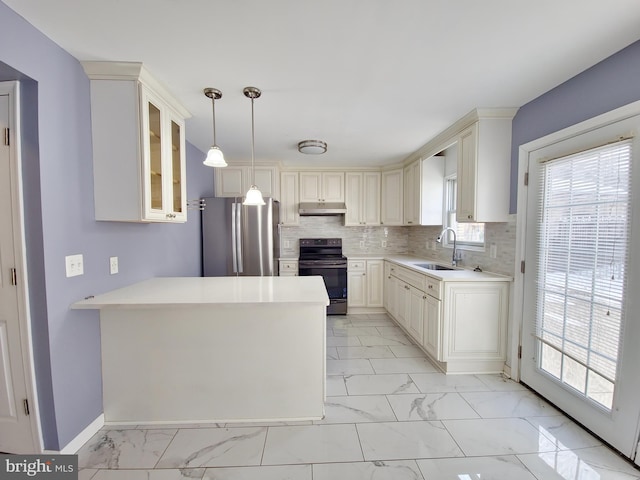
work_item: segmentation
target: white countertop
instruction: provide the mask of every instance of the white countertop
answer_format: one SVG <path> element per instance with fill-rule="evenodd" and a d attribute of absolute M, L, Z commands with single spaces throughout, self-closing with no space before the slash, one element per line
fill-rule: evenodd
<path fill-rule="evenodd" d="M 394 256 L 386 256 L 384 259 L 415 271 L 443 281 L 513 281 L 512 277 L 502 275 L 488 272 L 477 272 L 469 269 L 457 268 L 453 270 L 433 270 L 417 267 L 416 263 L 424 263 L 444 265 L 449 266 L 445 262 L 441 262 L 405 255 L 398 255 Z"/>
<path fill-rule="evenodd" d="M 290 304 L 288 305 L 312 304 L 329 305 L 329 300 L 323 279 L 319 276 L 289 277 L 174 277 L 154 278 L 74 303 L 72 309 L 135 308 L 187 307 L 213 305 L 224 306 L 243 304 L 247 305 Z"/>

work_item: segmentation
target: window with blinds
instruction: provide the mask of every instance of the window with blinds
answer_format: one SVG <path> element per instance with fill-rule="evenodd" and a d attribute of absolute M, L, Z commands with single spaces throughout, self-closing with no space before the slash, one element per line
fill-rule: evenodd
<path fill-rule="evenodd" d="M 610 410 L 613 402 L 620 337 L 623 325 L 624 299 L 630 233 L 631 141 L 625 140 L 564 157 L 546 161 L 541 165 L 537 302 L 536 333 L 538 340 L 538 367 L 583 396 Z"/>

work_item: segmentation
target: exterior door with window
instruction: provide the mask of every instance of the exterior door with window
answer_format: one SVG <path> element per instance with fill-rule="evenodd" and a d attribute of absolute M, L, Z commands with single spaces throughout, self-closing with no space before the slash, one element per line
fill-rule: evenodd
<path fill-rule="evenodd" d="M 630 458 L 635 458 L 640 414 L 640 312 L 639 285 L 640 239 L 639 164 L 640 142 L 629 133 L 640 128 L 640 117 L 622 121 L 611 121 L 603 127 L 579 133 L 529 152 L 528 167 L 529 184 L 526 196 L 526 234 L 521 374 L 521 380 Z"/>

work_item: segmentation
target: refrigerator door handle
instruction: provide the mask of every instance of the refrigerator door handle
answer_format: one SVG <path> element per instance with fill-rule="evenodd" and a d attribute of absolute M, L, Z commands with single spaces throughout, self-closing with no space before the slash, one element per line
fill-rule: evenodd
<path fill-rule="evenodd" d="M 232 261 L 232 265 L 233 273 L 238 273 L 237 262 L 237 238 L 236 215 L 236 211 L 237 203 L 231 203 L 231 231 Z"/>
<path fill-rule="evenodd" d="M 243 262 L 242 239 L 242 212 L 243 204 L 238 202 L 234 205 L 236 205 L 236 217 L 235 221 L 236 231 L 236 253 L 237 273 L 243 273 Z"/>

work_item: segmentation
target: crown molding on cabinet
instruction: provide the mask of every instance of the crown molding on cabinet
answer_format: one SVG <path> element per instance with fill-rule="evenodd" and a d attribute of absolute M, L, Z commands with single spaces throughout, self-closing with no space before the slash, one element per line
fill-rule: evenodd
<path fill-rule="evenodd" d="M 453 144 L 457 141 L 457 137 L 461 132 L 482 119 L 513 119 L 519 109 L 515 107 L 510 108 L 476 108 L 458 120 L 449 127 L 434 137 L 408 157 L 401 163 L 406 166 L 416 160 L 430 157 L 441 152 Z"/>
<path fill-rule="evenodd" d="M 120 80 L 139 81 L 164 99 L 166 103 L 185 119 L 192 116 L 170 92 L 162 83 L 155 79 L 152 75 L 141 62 L 124 62 L 102 61 L 84 61 L 80 63 L 90 80 Z"/>

